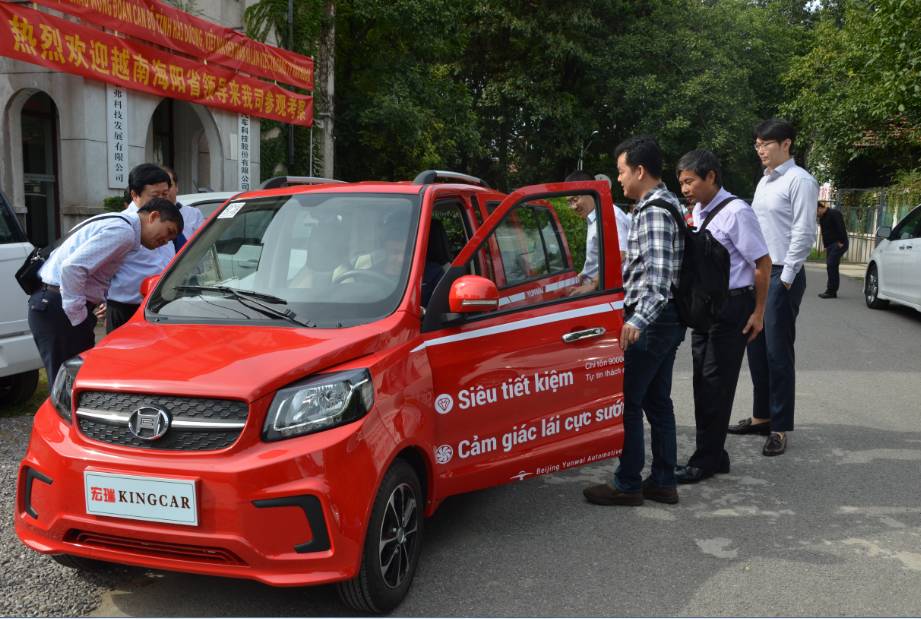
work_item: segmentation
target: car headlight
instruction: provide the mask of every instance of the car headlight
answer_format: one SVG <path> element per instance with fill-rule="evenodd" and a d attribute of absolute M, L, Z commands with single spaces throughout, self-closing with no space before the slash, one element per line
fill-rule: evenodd
<path fill-rule="evenodd" d="M 60 367 L 54 381 L 51 392 L 51 400 L 59 415 L 68 422 L 72 421 L 73 401 L 73 389 L 76 376 L 84 361 L 82 357 L 78 356 L 67 360 Z"/>
<path fill-rule="evenodd" d="M 373 405 L 374 392 L 370 374 L 366 368 L 319 375 L 278 391 L 269 409 L 263 432 L 263 440 L 272 441 L 319 432 L 357 420 L 366 414 Z"/>

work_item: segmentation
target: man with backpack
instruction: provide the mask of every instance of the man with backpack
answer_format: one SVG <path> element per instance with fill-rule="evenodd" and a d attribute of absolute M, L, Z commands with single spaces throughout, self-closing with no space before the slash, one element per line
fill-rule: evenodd
<path fill-rule="evenodd" d="M 671 398 L 672 371 L 677 349 L 685 336 L 685 326 L 680 322 L 673 292 L 678 286 L 684 250 L 684 234 L 671 211 L 684 215 L 684 209 L 661 181 L 662 153 L 652 137 L 634 137 L 620 144 L 615 151 L 619 181 L 626 197 L 637 202 L 629 235 L 624 269 L 625 311 L 620 341 L 624 352 L 624 446 L 612 483 L 585 488 L 583 494 L 589 502 L 601 505 L 641 505 L 645 499 L 671 504 L 679 502 L 675 472 L 677 452 L 674 410 Z M 651 425 L 652 443 L 651 475 L 644 481 L 641 477 L 644 461 L 643 412 Z"/>
<path fill-rule="evenodd" d="M 720 162 L 713 152 L 705 150 L 693 150 L 684 155 L 677 164 L 678 179 L 683 196 L 693 203 L 693 224 L 699 232 L 703 227 L 727 250 L 729 259 L 728 294 L 716 319 L 706 330 L 692 330 L 693 383 L 696 433 L 696 449 L 686 465 L 677 467 L 676 474 L 678 483 L 695 483 L 719 473 L 729 473 L 729 455 L 724 448 L 737 383 L 746 346 L 762 331 L 766 299 L 771 270 L 771 259 L 756 216 L 746 202 L 732 195 L 722 187 Z"/>
<path fill-rule="evenodd" d="M 46 369 L 50 388 L 53 384 L 59 368 L 66 360 L 93 347 L 95 340 L 94 330 L 97 320 L 93 311 L 103 300 L 111 279 L 129 253 L 142 246 L 151 250 L 171 242 L 182 228 L 182 219 L 178 209 L 164 198 L 150 202 L 135 213 L 108 214 L 91 218 L 74 229 L 49 256 L 39 271 L 41 285 L 29 298 L 29 326 Z"/>

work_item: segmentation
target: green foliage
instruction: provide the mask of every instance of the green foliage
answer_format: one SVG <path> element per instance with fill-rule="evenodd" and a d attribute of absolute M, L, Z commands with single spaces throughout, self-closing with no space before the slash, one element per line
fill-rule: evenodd
<path fill-rule="evenodd" d="M 107 211 L 112 211 L 117 212 L 122 211 L 125 207 L 124 196 L 108 196 L 103 201 L 103 209 Z"/>
<path fill-rule="evenodd" d="M 793 96 L 785 109 L 806 131 L 802 134 L 812 145 L 812 159 L 825 165 L 824 177 L 848 184 L 867 185 L 884 183 L 899 170 L 911 166 L 921 152 L 921 3 L 902 0 L 853 0 L 835 12 L 826 12 L 814 31 L 812 48 L 793 62 L 783 81 Z M 875 167 L 867 177 L 867 166 Z M 859 167 L 864 177 L 856 176 Z"/>

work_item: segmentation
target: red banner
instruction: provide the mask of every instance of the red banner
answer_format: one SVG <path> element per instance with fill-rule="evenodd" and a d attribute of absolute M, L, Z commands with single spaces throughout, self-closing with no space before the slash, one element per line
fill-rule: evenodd
<path fill-rule="evenodd" d="M 259 77 L 277 81 L 308 90 L 313 90 L 314 63 L 311 58 L 255 41 L 234 30 L 223 27 L 155 0 L 33 0 L 37 3 L 77 16 L 89 24 L 103 27 L 187 54 L 201 61 L 218 64 Z"/>
<path fill-rule="evenodd" d="M 313 119 L 312 97 L 289 91 L 279 86 L 241 75 L 219 65 L 206 65 L 167 53 L 143 44 L 128 40 L 15 4 L 0 3 L 0 55 L 31 63 L 62 72 L 75 74 L 135 90 L 288 123 L 311 126 Z"/>

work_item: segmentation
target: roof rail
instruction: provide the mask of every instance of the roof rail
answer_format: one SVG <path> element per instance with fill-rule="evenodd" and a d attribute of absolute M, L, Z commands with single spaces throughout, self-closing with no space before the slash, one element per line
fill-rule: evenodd
<path fill-rule="evenodd" d="M 485 181 L 477 177 L 457 172 L 441 170 L 427 170 L 418 174 L 413 181 L 413 184 L 420 185 L 431 184 L 439 182 L 452 182 L 477 185 L 486 188 L 491 188 Z"/>
<path fill-rule="evenodd" d="M 333 183 L 344 183 L 344 181 L 329 178 L 306 176 L 278 176 L 268 179 L 260 184 L 260 189 L 271 189 L 301 185 L 311 185 Z"/>

